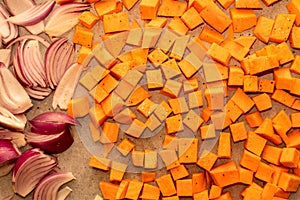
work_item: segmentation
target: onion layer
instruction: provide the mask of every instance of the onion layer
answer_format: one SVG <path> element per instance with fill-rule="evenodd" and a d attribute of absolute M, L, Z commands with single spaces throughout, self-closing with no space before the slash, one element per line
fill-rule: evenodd
<path fill-rule="evenodd" d="M 25 139 L 25 135 L 23 133 L 19 132 L 15 132 L 3 129 L 4 130 L 0 130 L 0 139 L 6 139 L 11 141 L 19 148 L 24 147 L 27 143 Z"/>
<path fill-rule="evenodd" d="M 65 110 L 68 108 L 68 104 L 72 97 L 78 82 L 81 74 L 83 70 L 83 65 L 76 63 L 75 63 L 66 71 L 59 83 L 56 89 L 53 97 L 52 106 L 55 110 L 56 109 L 58 105 L 61 109 Z"/>
<path fill-rule="evenodd" d="M 0 63 L 0 105 L 8 110 L 13 114 L 18 114 L 23 113 L 32 106 L 31 100 L 30 99 L 28 95 L 24 89 L 12 74 L 9 69 L 6 68 L 3 64 L 4 63 Z"/>
<path fill-rule="evenodd" d="M 51 171 L 57 166 L 57 160 L 53 157 L 45 154 L 38 149 L 29 149 L 22 154 L 18 159 L 13 170 L 12 182 L 13 182 L 15 192 L 24 197 L 28 195 L 37 185 L 42 178 Z"/>
<path fill-rule="evenodd" d="M 43 179 L 41 181 L 37 187 L 34 193 L 33 199 L 36 200 L 43 200 L 47 199 L 52 200 L 56 200 L 57 198 L 59 188 L 64 184 L 74 179 L 76 179 L 75 178 L 71 172 L 60 172 L 52 174 L 51 174 L 46 177 Z"/>
<path fill-rule="evenodd" d="M 13 1 L 11 0 L 4 0 L 4 2 L 8 9 L 12 15 L 17 15 L 25 11 L 30 8 L 35 6 L 35 2 L 32 0 Z M 30 26 L 25 26 L 26 29 L 32 34 L 37 34 L 35 35 L 42 33 L 44 30 L 44 22 L 42 21 L 38 23 Z"/>
<path fill-rule="evenodd" d="M 3 107 L 0 106 L 0 125 L 6 128 L 8 128 L 17 131 L 23 131 L 25 129 L 26 121 L 25 122 L 21 120 L 15 116 L 8 110 Z"/>
<path fill-rule="evenodd" d="M 17 26 L 9 22 L 6 22 L 6 21 L 10 16 L 10 15 L 6 9 L 1 3 L 0 5 L 0 36 L 4 43 L 6 44 L 18 36 L 18 31 Z"/>
<path fill-rule="evenodd" d="M 72 3 L 64 4 L 54 9 L 54 11 L 50 14 L 47 22 L 45 27 L 45 31 L 49 36 L 51 38 L 60 36 L 72 29 L 78 22 L 78 18 L 81 13 L 82 12 L 88 10 L 90 7 L 90 5 L 85 3 L 79 3 L 76 2 Z"/>
<path fill-rule="evenodd" d="M 40 4 L 35 5 L 24 11 L 18 14 L 7 19 L 10 22 L 14 24 L 24 26 L 28 26 L 36 24 L 43 20 L 44 18 L 48 16 L 48 15 L 52 10 L 55 4 L 55 1 L 51 0 L 48 0 Z"/>

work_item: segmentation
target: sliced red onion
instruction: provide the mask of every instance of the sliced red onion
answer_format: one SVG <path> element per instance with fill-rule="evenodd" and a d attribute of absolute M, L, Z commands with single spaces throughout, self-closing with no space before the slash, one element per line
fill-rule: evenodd
<path fill-rule="evenodd" d="M 73 144 L 74 140 L 73 136 L 69 128 L 66 128 L 65 130 L 57 134 L 45 135 L 37 133 L 29 132 L 25 134 L 26 136 L 27 142 L 34 147 L 39 148 L 44 151 L 48 153 L 56 154 L 64 152 L 66 150 Z"/>
<path fill-rule="evenodd" d="M 60 36 L 69 31 L 78 23 L 78 18 L 81 13 L 82 12 L 90 9 L 90 5 L 85 3 L 79 3 L 76 2 L 72 3 L 64 4 L 54 9 L 54 11 L 50 14 L 47 23 L 46 21 L 45 31 L 49 36 L 51 38 Z"/>
<path fill-rule="evenodd" d="M 78 82 L 81 74 L 83 70 L 83 65 L 76 63 L 75 63 L 66 71 L 59 83 L 55 91 L 52 102 L 52 106 L 55 110 L 56 109 L 58 105 L 61 109 L 65 110 L 68 108 L 68 104 L 72 97 Z"/>
<path fill-rule="evenodd" d="M 51 44 L 47 50 L 45 54 L 44 63 L 45 66 L 47 79 L 51 88 L 54 89 L 54 87 L 58 85 L 59 81 L 62 77 L 65 72 L 71 64 L 73 62 L 75 50 L 74 45 L 68 43 L 68 39 L 65 37 L 58 39 Z"/>
<path fill-rule="evenodd" d="M 75 178 L 71 172 L 56 172 L 58 173 L 51 174 L 47 176 L 43 179 L 41 181 L 37 187 L 34 193 L 33 199 L 36 200 L 42 200 L 47 199 L 52 200 L 56 200 L 57 198 L 59 188 L 64 184 L 71 181 Z"/>
<path fill-rule="evenodd" d="M 19 131 L 23 131 L 25 129 L 26 121 L 21 120 L 15 116 L 8 110 L 5 108 L 0 106 L 0 125 L 6 128 L 8 128 L 12 130 Z"/>
<path fill-rule="evenodd" d="M 5 139 L 0 139 L 0 166 L 2 166 L 13 160 L 17 159 L 21 154 L 17 147 L 16 146 L 12 141 Z"/>
<path fill-rule="evenodd" d="M 13 170 L 12 182 L 13 182 L 15 192 L 24 197 L 28 195 L 37 185 L 42 178 L 51 171 L 57 166 L 57 159 L 51 156 L 45 154 L 38 149 L 29 149 L 22 154 L 17 160 L 15 166 Z"/>
<path fill-rule="evenodd" d="M 10 71 L 10 70 L 5 67 L 3 63 L 0 63 L 0 105 L 8 110 L 13 114 L 18 114 L 23 113 L 31 107 L 32 107 L 32 104 L 30 99 L 28 95 L 22 86 Z"/>
<path fill-rule="evenodd" d="M 36 24 L 45 19 L 49 14 L 52 10 L 55 4 L 55 1 L 51 0 L 47 0 L 47 1 L 41 3 L 33 6 L 18 14 L 7 19 L 10 22 L 14 24 L 24 26 L 28 26 Z"/>
<path fill-rule="evenodd" d="M 18 31 L 17 26 L 9 22 L 3 22 L 6 21 L 10 16 L 10 15 L 6 9 L 1 3 L 0 5 L 0 34 L 2 41 L 6 44 L 18 36 Z"/>
<path fill-rule="evenodd" d="M 36 3 L 32 0 L 12 1 L 14 0 L 4 0 L 4 2 L 6 5 L 8 9 L 13 15 L 17 15 L 21 13 L 34 6 L 35 4 Z M 42 33 L 44 29 L 44 22 L 42 21 L 38 23 L 30 26 L 25 26 L 26 29 L 32 34 L 37 34 L 35 35 Z"/>
<path fill-rule="evenodd" d="M 11 141 L 19 148 L 24 147 L 27 143 L 25 139 L 25 135 L 24 134 L 20 132 L 16 132 L 4 129 L 2 130 L 0 130 L 0 139 L 6 139 Z"/>

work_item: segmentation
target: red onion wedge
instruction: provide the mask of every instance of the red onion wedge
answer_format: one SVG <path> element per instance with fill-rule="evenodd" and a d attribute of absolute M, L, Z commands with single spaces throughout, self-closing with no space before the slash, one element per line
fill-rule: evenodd
<path fill-rule="evenodd" d="M 30 121 L 30 122 L 33 126 L 35 122 L 48 122 L 60 124 L 66 124 L 75 125 L 79 125 L 79 122 L 74 118 L 62 112 L 45 112 L 43 113 L 38 115 L 31 120 Z"/>
<path fill-rule="evenodd" d="M 26 121 L 25 122 L 21 120 L 15 116 L 8 110 L 5 108 L 0 106 L 0 125 L 6 128 L 8 128 L 12 130 L 19 131 L 23 131 L 25 129 Z"/>
<path fill-rule="evenodd" d="M 61 186 L 66 183 L 71 181 L 75 178 L 71 172 L 56 172 L 58 173 L 51 174 L 47 176 L 43 179 L 41 181 L 37 187 L 34 193 L 33 198 L 35 200 L 43 200 L 47 199 L 52 200 L 56 200 L 58 195 L 58 191 Z"/>
<path fill-rule="evenodd" d="M 4 129 L 2 130 L 0 130 L 0 139 L 6 139 L 11 141 L 19 148 L 24 147 L 27 143 L 25 139 L 25 135 L 24 134 L 20 132 L 16 132 Z"/>
<path fill-rule="evenodd" d="M 36 24 L 45 19 L 49 14 L 52 10 L 56 2 L 52 0 L 48 0 L 46 1 L 41 3 L 33 6 L 26 10 L 18 14 L 7 19 L 7 21 L 17 25 L 26 26 L 28 26 Z"/>
<path fill-rule="evenodd" d="M 9 162 L 18 158 L 21 154 L 17 147 L 16 146 L 12 141 L 5 139 L 0 139 L 0 167 L 1 167 Z"/>
<path fill-rule="evenodd" d="M 10 16 L 10 15 L 6 9 L 1 3 L 0 6 L 0 34 L 2 41 L 6 44 L 18 36 L 18 31 L 17 26 L 9 22 L 5 22 Z"/>
<path fill-rule="evenodd" d="M 53 97 L 52 106 L 55 110 L 56 109 L 58 105 L 61 109 L 65 110 L 68 108 L 68 104 L 72 97 L 78 82 L 81 74 L 83 70 L 83 65 L 76 63 L 75 63 L 66 71 L 59 83 L 56 89 Z"/>
<path fill-rule="evenodd" d="M 10 70 L 5 67 L 3 63 L 0 63 L 0 105 L 8 110 L 13 114 L 18 114 L 23 113 L 31 107 L 32 107 L 32 104 L 30 99 L 28 95 L 22 86 L 10 71 Z"/>
<path fill-rule="evenodd" d="M 8 9 L 13 15 L 17 15 L 27 10 L 32 7 L 34 7 L 35 3 L 33 0 L 24 0 L 20 1 L 8 0 L 4 0 L 4 2 Z M 25 26 L 26 29 L 32 34 L 37 34 L 35 35 L 42 33 L 44 30 L 44 22 L 42 21 L 38 23 L 30 26 Z"/>
<path fill-rule="evenodd" d="M 74 140 L 73 136 L 69 128 L 66 128 L 65 130 L 59 133 L 55 134 L 51 134 L 45 135 L 37 133 L 29 132 L 25 134 L 26 136 L 27 142 L 32 146 L 40 149 L 48 153 L 55 154 L 61 153 L 68 149 L 68 148 L 73 144 Z"/>
<path fill-rule="evenodd" d="M 40 180 L 57 166 L 57 159 L 51 156 L 45 154 L 38 149 L 29 149 L 22 154 L 17 160 L 13 172 L 12 180 L 14 187 L 14 191 L 23 197 L 27 196 L 37 185 L 40 181 Z"/>
<path fill-rule="evenodd" d="M 46 72 L 47 80 L 51 88 L 54 89 L 54 87 L 58 85 L 59 81 L 62 77 L 65 72 L 72 63 L 74 58 L 75 49 L 73 44 L 69 44 L 67 39 L 68 38 L 65 37 L 58 39 L 51 44 L 47 50 L 45 54 L 44 63 Z"/>
<path fill-rule="evenodd" d="M 46 21 L 45 31 L 49 36 L 51 38 L 60 36 L 69 31 L 78 23 L 78 18 L 81 13 L 82 12 L 90 9 L 90 5 L 86 3 L 80 3 L 74 2 L 72 3 L 64 4 L 54 9 L 54 10 L 49 16 L 47 22 Z"/>

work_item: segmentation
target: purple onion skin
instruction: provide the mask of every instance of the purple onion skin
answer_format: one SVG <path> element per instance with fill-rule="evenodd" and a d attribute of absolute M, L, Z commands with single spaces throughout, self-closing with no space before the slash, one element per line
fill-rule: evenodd
<path fill-rule="evenodd" d="M 43 135 L 47 135 L 56 134 L 61 132 L 65 130 L 66 130 L 67 126 L 65 123 L 55 123 L 51 122 L 37 121 L 30 121 L 31 126 L 32 124 L 31 130 L 33 133 L 37 133 Z"/>
<path fill-rule="evenodd" d="M 20 156 L 20 152 L 18 150 L 10 140 L 4 139 L 0 139 L 0 167 L 3 163 L 4 164 L 9 161 L 16 159 Z"/>
<path fill-rule="evenodd" d="M 64 113 L 60 112 L 46 112 L 34 117 L 31 121 L 31 122 L 34 121 L 54 122 L 58 123 L 62 123 L 74 125 L 80 125 L 78 121 L 74 118 Z"/>
<path fill-rule="evenodd" d="M 31 144 L 31 146 L 38 148 L 44 151 L 45 152 L 52 154 L 57 154 L 61 153 L 65 151 L 73 144 L 74 140 L 73 136 L 69 128 L 67 128 L 60 136 L 54 139 L 48 141 L 38 142 L 30 142 L 29 140 L 29 144 Z"/>

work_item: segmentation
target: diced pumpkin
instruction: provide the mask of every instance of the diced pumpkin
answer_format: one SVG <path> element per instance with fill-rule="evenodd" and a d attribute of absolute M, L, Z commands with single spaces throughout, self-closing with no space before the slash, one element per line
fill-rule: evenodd
<path fill-rule="evenodd" d="M 89 11 L 85 11 L 83 12 L 82 12 L 80 16 L 78 18 L 79 22 L 86 27 L 90 29 L 98 22 L 98 17 L 93 13 Z"/>
<path fill-rule="evenodd" d="M 137 0 L 122 0 L 123 4 L 127 10 L 129 10 L 139 1 Z"/>
<path fill-rule="evenodd" d="M 256 172 L 259 166 L 261 158 L 258 156 L 246 150 L 245 149 L 242 155 L 242 157 L 240 161 L 240 165 L 254 172 Z"/>
<path fill-rule="evenodd" d="M 211 58 L 217 61 L 226 66 L 227 66 L 231 57 L 230 52 L 229 54 L 228 50 L 221 46 L 215 43 L 212 43 L 212 44 L 208 50 L 207 53 Z"/>
<path fill-rule="evenodd" d="M 270 37 L 270 41 L 279 43 L 283 42 L 287 40 L 289 36 L 293 25 L 296 18 L 296 15 L 294 14 L 277 14 L 275 18 L 275 20 L 271 33 Z"/>
<path fill-rule="evenodd" d="M 191 30 L 197 27 L 203 23 L 203 21 L 198 12 L 194 7 L 191 7 L 182 14 L 181 18 L 186 25 L 187 25 L 190 30 Z"/>
<path fill-rule="evenodd" d="M 197 166 L 198 165 L 202 168 L 208 171 L 210 171 L 213 166 L 218 158 L 219 157 L 215 154 L 209 151 L 205 150 L 204 150 L 200 156 L 197 162 Z"/>
<path fill-rule="evenodd" d="M 195 5 L 194 5 L 196 9 L 200 12 L 200 16 L 204 19 L 205 22 L 221 33 L 225 31 L 225 30 L 232 22 L 232 21 L 217 5 L 212 2 L 210 2 L 202 9 L 204 10 L 199 11 Z M 211 14 L 214 13 L 213 15 Z"/>
<path fill-rule="evenodd" d="M 158 10 L 158 8 L 160 4 L 160 0 L 142 0 L 140 3 L 140 13 L 141 19 L 154 19 L 156 18 L 156 14 Z"/>
<path fill-rule="evenodd" d="M 256 111 L 256 112 L 251 113 L 245 116 L 245 119 L 250 128 L 258 127 L 263 123 L 263 119 L 260 112 Z"/>
<path fill-rule="evenodd" d="M 158 159 L 157 161 L 158 157 L 157 154 L 159 154 L 155 151 L 153 151 L 151 150 L 145 149 L 144 165 L 144 168 L 147 169 L 153 169 L 157 168 L 158 164 Z"/>
<path fill-rule="evenodd" d="M 180 165 L 176 167 L 171 169 L 170 170 L 171 173 L 174 181 L 181 179 L 188 176 L 189 174 L 189 173 L 185 166 L 184 165 Z"/>
<path fill-rule="evenodd" d="M 123 156 L 127 156 L 133 149 L 135 147 L 135 143 L 134 143 L 130 140 L 128 138 L 124 138 L 117 146 L 117 149 Z"/>
<path fill-rule="evenodd" d="M 161 28 L 145 27 L 144 30 L 142 42 L 142 48 L 154 48 L 161 34 L 162 30 Z"/>
<path fill-rule="evenodd" d="M 187 6 L 186 2 L 183 2 L 175 0 L 162 0 L 161 5 L 159 7 L 157 14 L 158 16 L 171 17 L 178 16 L 176 17 L 182 16 L 185 11 L 187 7 Z"/>
<path fill-rule="evenodd" d="M 288 2 L 286 6 L 286 7 L 288 10 L 290 14 L 296 14 L 296 17 L 295 22 L 296 26 L 299 26 L 300 24 L 300 3 L 296 0 L 292 0 Z"/>
<path fill-rule="evenodd" d="M 161 49 L 161 50 L 166 53 L 171 49 L 171 47 L 173 51 L 174 47 L 173 48 L 172 47 L 178 36 L 176 33 L 168 29 L 166 29 L 161 37 L 157 44 L 157 48 Z"/>
<path fill-rule="evenodd" d="M 173 58 L 177 60 L 181 60 L 183 56 L 187 45 L 190 38 L 190 36 L 188 35 L 184 36 L 181 36 L 177 37 L 174 43 L 172 50 L 170 54 L 170 58 Z"/>
<path fill-rule="evenodd" d="M 110 159 L 100 157 L 96 156 L 91 156 L 89 162 L 89 166 L 94 168 L 99 169 L 106 171 L 108 171 L 110 169 L 111 161 Z"/>
<path fill-rule="evenodd" d="M 239 182 L 239 173 L 237 167 L 233 161 L 231 161 L 224 164 L 222 164 L 210 170 L 210 174 L 215 184 L 220 187 L 223 187 L 234 184 Z"/>
<path fill-rule="evenodd" d="M 75 28 L 75 31 L 73 37 L 73 43 L 75 43 L 89 48 L 93 45 L 92 44 L 94 33 L 93 31 L 85 27 L 77 25 Z"/>
<path fill-rule="evenodd" d="M 255 26 L 256 24 L 256 16 L 253 10 L 249 9 L 241 9 L 234 8 L 230 9 L 230 14 L 232 19 L 232 23 L 234 31 L 235 32 L 242 32 Z"/>
<path fill-rule="evenodd" d="M 128 14 L 128 12 L 121 12 L 119 13 L 107 14 L 103 16 L 103 22 L 104 32 L 106 33 L 110 33 L 114 32 L 130 30 Z"/>
<path fill-rule="evenodd" d="M 134 119 L 132 123 L 130 125 L 126 130 L 125 133 L 133 137 L 138 138 L 141 136 L 144 131 L 146 127 L 144 123 L 137 119 Z"/>
<path fill-rule="evenodd" d="M 235 5 L 235 7 L 240 9 L 241 8 L 259 9 L 262 9 L 263 8 L 259 0 L 236 0 Z"/>
<path fill-rule="evenodd" d="M 176 191 L 174 183 L 170 174 L 165 174 L 167 175 L 164 175 L 160 177 L 155 180 L 163 196 L 170 196 L 176 194 Z"/>
<path fill-rule="evenodd" d="M 167 19 L 162 17 L 158 17 L 154 19 L 151 19 L 151 21 L 149 23 L 145 24 L 145 27 L 161 28 L 163 28 L 167 23 Z"/>
<path fill-rule="evenodd" d="M 112 161 L 110 173 L 110 180 L 111 182 L 116 181 L 121 182 L 125 173 L 125 172 L 127 168 L 127 164 L 122 163 L 114 161 Z"/>
<path fill-rule="evenodd" d="M 102 180 L 99 184 L 100 189 L 102 194 L 105 199 L 113 199 L 115 198 L 118 191 L 119 185 L 108 182 L 104 182 Z"/>
<path fill-rule="evenodd" d="M 265 163 L 261 162 L 260 163 L 255 174 L 255 177 L 261 180 L 269 183 L 270 181 L 271 183 L 272 177 L 272 176 L 275 170 L 272 167 Z"/>
<path fill-rule="evenodd" d="M 138 199 L 139 196 L 143 186 L 143 183 L 137 180 L 131 180 L 129 183 L 125 197 L 125 198 L 130 199 Z"/>
<path fill-rule="evenodd" d="M 186 33 L 187 33 L 189 29 L 182 20 L 182 19 L 178 17 L 173 17 L 175 18 L 172 18 L 168 24 L 168 28 L 176 33 L 180 35 L 186 35 Z"/>
<path fill-rule="evenodd" d="M 177 195 L 180 196 L 193 196 L 192 185 L 192 179 L 184 179 L 182 180 L 176 180 Z"/>

